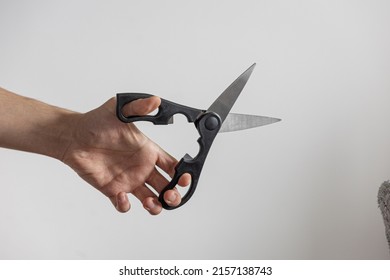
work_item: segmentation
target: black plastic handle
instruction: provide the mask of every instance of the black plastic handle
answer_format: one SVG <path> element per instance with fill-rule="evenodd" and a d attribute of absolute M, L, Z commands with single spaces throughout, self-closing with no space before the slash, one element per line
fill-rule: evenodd
<path fill-rule="evenodd" d="M 150 97 L 153 95 L 141 93 L 121 93 L 117 95 L 117 115 L 120 120 L 127 123 L 138 121 L 149 121 L 155 124 L 169 124 L 173 115 L 180 113 L 186 116 L 189 122 L 194 122 L 199 133 L 200 137 L 197 141 L 200 147 L 198 154 L 193 158 L 187 154 L 179 161 L 175 168 L 175 173 L 172 179 L 167 186 L 163 189 L 159 195 L 159 200 L 164 209 L 170 210 L 178 208 L 186 203 L 192 196 L 196 189 L 205 160 L 212 144 L 221 127 L 222 123 L 218 114 L 185 106 L 163 99 L 162 98 L 158 113 L 154 116 L 124 116 L 122 110 L 126 104 L 136 100 Z M 164 195 L 166 191 L 174 189 L 180 178 L 184 173 L 189 173 L 191 177 L 191 183 L 188 190 L 181 200 L 181 203 L 177 206 L 171 206 L 166 203 L 164 199 Z"/>
<path fill-rule="evenodd" d="M 164 209 L 170 210 L 178 208 L 186 203 L 191 198 L 195 191 L 197 186 L 204 163 L 213 142 L 220 129 L 222 123 L 220 117 L 216 114 L 212 112 L 207 112 L 199 117 L 195 124 L 201 137 L 197 140 L 200 146 L 200 149 L 196 157 L 194 158 L 187 154 L 181 159 L 175 168 L 175 173 L 171 181 L 162 191 L 159 195 L 159 200 Z M 165 192 L 174 188 L 177 184 L 181 176 L 188 172 L 191 176 L 191 184 L 186 194 L 182 197 L 181 202 L 178 206 L 170 206 L 165 202 L 164 197 Z"/>
<path fill-rule="evenodd" d="M 148 121 L 154 124 L 159 125 L 163 125 L 172 123 L 172 119 L 173 115 L 178 114 L 182 114 L 186 116 L 189 122 L 194 122 L 199 114 L 204 111 L 199 109 L 189 107 L 179 104 L 163 99 L 161 99 L 161 103 L 159 107 L 159 110 L 155 116 L 145 115 L 147 116 L 125 116 L 122 111 L 124 106 L 129 103 L 136 100 L 148 98 L 153 96 L 153 95 L 142 93 L 118 93 L 117 96 L 117 111 L 116 109 L 117 117 L 122 121 L 128 123 L 138 121 Z"/>

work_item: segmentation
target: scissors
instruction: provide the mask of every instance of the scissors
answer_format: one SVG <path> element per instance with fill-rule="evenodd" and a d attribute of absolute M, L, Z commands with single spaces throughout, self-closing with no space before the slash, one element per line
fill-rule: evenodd
<path fill-rule="evenodd" d="M 176 114 L 182 114 L 187 117 L 188 122 L 193 123 L 198 131 L 200 137 L 197 141 L 200 147 L 199 152 L 194 158 L 187 154 L 179 161 L 175 168 L 175 174 L 167 186 L 163 189 L 158 198 L 164 209 L 170 210 L 175 209 L 185 204 L 192 196 L 196 189 L 205 160 L 216 136 L 220 132 L 227 132 L 246 129 L 274 123 L 280 121 L 280 119 L 268 117 L 260 116 L 237 114 L 229 113 L 234 104 L 247 82 L 256 64 L 253 64 L 234 81 L 211 105 L 207 110 L 198 109 L 186 106 L 162 99 L 157 113 L 153 116 L 149 115 L 143 116 L 125 116 L 122 111 L 123 107 L 127 104 L 138 99 L 145 99 L 153 95 L 142 93 L 118 93 L 116 110 L 117 116 L 122 122 L 128 123 L 140 121 L 149 121 L 156 125 L 165 125 L 173 123 L 173 116 Z M 187 192 L 182 198 L 181 203 L 176 206 L 171 206 L 167 204 L 163 198 L 165 192 L 174 188 L 177 184 L 181 176 L 186 173 L 189 173 L 191 177 L 191 183 Z"/>

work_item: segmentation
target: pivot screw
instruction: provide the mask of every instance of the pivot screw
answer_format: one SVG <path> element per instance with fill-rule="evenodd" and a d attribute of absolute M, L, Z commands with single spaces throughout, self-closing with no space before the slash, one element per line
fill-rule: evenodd
<path fill-rule="evenodd" d="M 219 121 L 217 117 L 213 116 L 209 116 L 206 120 L 205 123 L 205 127 L 209 130 L 211 131 L 217 128 L 219 124 Z"/>

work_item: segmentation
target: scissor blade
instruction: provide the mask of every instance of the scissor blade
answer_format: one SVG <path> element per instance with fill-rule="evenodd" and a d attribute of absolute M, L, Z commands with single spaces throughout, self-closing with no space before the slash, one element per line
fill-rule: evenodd
<path fill-rule="evenodd" d="M 230 113 L 228 115 L 219 132 L 228 132 L 247 129 L 266 125 L 274 123 L 280 121 L 281 119 L 269 117 L 253 115 L 238 114 Z"/>
<path fill-rule="evenodd" d="M 233 82 L 214 102 L 207 110 L 217 113 L 220 117 L 223 123 L 241 92 L 248 80 L 256 64 L 255 63 L 250 67 Z"/>

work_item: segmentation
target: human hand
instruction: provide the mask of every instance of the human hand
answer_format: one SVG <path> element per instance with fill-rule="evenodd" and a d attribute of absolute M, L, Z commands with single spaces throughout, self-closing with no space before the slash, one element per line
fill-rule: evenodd
<path fill-rule="evenodd" d="M 177 160 L 171 156 L 143 134 L 133 123 L 126 124 L 119 121 L 116 116 L 116 99 L 112 98 L 100 107 L 85 114 L 81 114 L 74 128 L 72 139 L 64 154 L 62 161 L 76 171 L 80 177 L 100 191 L 109 198 L 118 211 L 127 212 L 131 207 L 126 193 L 131 193 L 139 199 L 147 211 L 154 216 L 162 212 L 162 206 L 157 197 L 146 185 L 147 184 L 160 193 L 169 181 L 156 169 L 156 165 L 172 177 L 174 173 Z M 146 115 L 158 108 L 161 102 L 160 98 L 155 96 L 150 98 L 137 100 L 126 105 L 123 109 L 123 113 L 128 116 L 135 115 Z M 171 206 L 178 206 L 181 201 L 181 197 L 177 189 L 167 191 L 164 195 L 164 200 Z M 183 174 L 178 183 L 181 187 L 189 184 L 191 179 L 189 174 Z"/>

